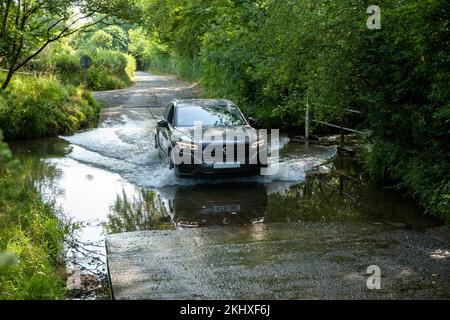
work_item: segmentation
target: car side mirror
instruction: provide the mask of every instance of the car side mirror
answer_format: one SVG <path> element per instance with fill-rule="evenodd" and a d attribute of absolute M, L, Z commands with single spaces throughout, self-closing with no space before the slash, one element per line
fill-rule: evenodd
<path fill-rule="evenodd" d="M 163 128 L 168 128 L 169 124 L 167 120 L 163 119 L 162 119 L 157 122 L 157 126 Z"/>
<path fill-rule="evenodd" d="M 258 122 L 258 120 L 254 118 L 250 117 L 248 117 L 248 121 L 251 126 L 253 126 L 257 124 Z"/>

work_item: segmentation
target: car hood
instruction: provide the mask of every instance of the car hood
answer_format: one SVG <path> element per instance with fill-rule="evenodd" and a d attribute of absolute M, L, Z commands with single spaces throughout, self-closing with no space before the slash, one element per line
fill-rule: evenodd
<path fill-rule="evenodd" d="M 194 127 L 189 127 L 175 128 L 172 138 L 177 141 L 181 140 L 190 141 L 197 143 L 209 143 L 213 142 L 218 143 L 238 143 L 253 142 L 258 140 L 258 131 L 250 126 L 238 126 L 234 127 L 210 127 L 202 128 L 202 134 L 200 139 L 194 136 Z"/>

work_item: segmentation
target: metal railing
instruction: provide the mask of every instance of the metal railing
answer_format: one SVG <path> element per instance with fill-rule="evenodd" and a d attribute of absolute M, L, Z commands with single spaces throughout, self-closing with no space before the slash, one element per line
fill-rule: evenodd
<path fill-rule="evenodd" d="M 35 75 L 38 73 L 34 72 L 31 72 L 19 71 L 14 72 L 17 74 L 30 75 Z M 0 72 L 4 72 L 7 73 L 10 71 L 8 69 L 4 69 L 0 68 Z"/>
<path fill-rule="evenodd" d="M 366 136 L 370 134 L 370 133 L 350 128 L 344 127 L 343 124 L 343 115 L 341 118 L 341 122 L 339 125 L 317 120 L 311 118 L 311 114 L 310 105 L 308 104 L 306 105 L 305 122 L 305 140 L 308 144 L 310 135 L 310 126 L 311 122 L 320 124 L 339 129 L 340 131 L 340 146 L 343 147 L 345 142 L 344 135 L 344 131 L 360 134 Z M 358 110 L 346 108 L 342 110 L 348 113 L 362 114 L 362 112 Z"/>

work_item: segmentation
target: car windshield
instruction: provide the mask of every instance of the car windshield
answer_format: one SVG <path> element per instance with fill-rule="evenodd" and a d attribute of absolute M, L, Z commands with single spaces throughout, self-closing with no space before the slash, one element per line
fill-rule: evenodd
<path fill-rule="evenodd" d="M 234 106 L 227 107 L 215 106 L 185 106 L 177 109 L 176 126 L 183 127 L 195 126 L 195 122 L 201 122 L 203 127 L 211 127 L 230 126 L 245 125 L 246 123 L 238 109 Z"/>

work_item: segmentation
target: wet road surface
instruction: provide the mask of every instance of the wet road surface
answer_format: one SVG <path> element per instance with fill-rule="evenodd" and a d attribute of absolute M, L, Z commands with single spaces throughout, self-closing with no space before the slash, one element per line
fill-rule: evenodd
<path fill-rule="evenodd" d="M 79 275 L 93 274 L 106 279 L 105 236 L 108 244 L 108 259 L 114 297 L 118 299 L 155 298 L 373 298 L 450 298 L 450 269 L 449 243 L 440 236 L 438 241 L 429 230 L 440 224 L 423 216 L 420 208 L 398 195 L 369 185 L 362 179 L 359 160 L 337 156 L 335 145 L 306 145 L 294 142 L 284 136 L 280 142 L 280 170 L 276 176 L 207 180 L 177 178 L 158 157 L 153 138 L 156 122 L 170 99 L 196 97 L 196 86 L 168 77 L 138 72 L 135 85 L 128 89 L 95 93 L 96 98 L 109 106 L 102 111 L 99 127 L 67 137 L 11 144 L 15 154 L 23 159 L 45 198 L 59 206 L 65 217 L 79 226 L 73 241 L 78 244 L 68 252 L 69 270 L 75 280 Z M 372 264 L 380 266 L 382 274 L 382 290 L 367 290 L 365 269 Z"/>
<path fill-rule="evenodd" d="M 107 237 L 108 261 L 115 299 L 341 299 L 408 299 L 449 298 L 449 264 L 438 250 L 435 242 L 425 234 L 416 233 L 391 226 L 355 222 L 351 223 L 325 223 L 300 222 L 290 223 L 253 224 L 245 227 L 236 226 L 225 228 L 214 227 L 171 231 L 149 231 L 117 234 Z M 369 290 L 366 284 L 369 277 L 365 270 L 371 265 L 377 265 L 381 271 L 381 289 Z"/>

